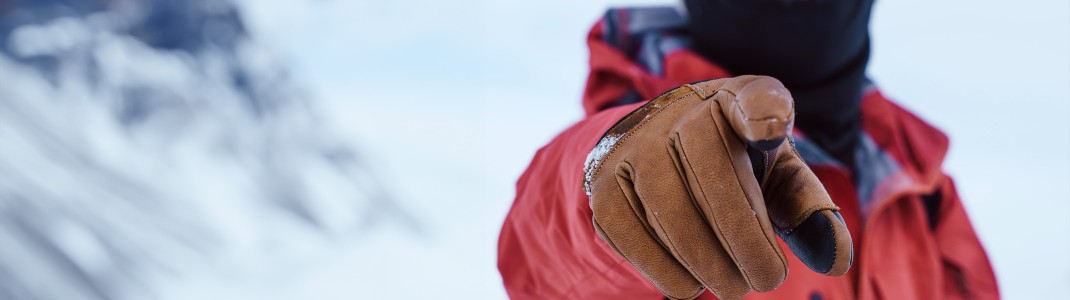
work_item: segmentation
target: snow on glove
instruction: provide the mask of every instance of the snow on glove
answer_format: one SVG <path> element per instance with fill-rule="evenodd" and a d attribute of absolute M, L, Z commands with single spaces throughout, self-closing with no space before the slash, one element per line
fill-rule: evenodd
<path fill-rule="evenodd" d="M 793 101 L 787 89 L 775 78 L 760 76 L 741 76 L 686 85 L 664 93 L 626 116 L 606 132 L 587 160 L 584 185 L 590 197 L 594 226 L 599 236 L 628 261 L 668 297 L 676 299 L 693 299 L 707 288 L 722 299 L 737 299 L 752 291 L 768 291 L 780 286 L 788 274 L 786 258 L 774 234 L 780 235 L 797 257 L 814 271 L 828 275 L 843 275 L 852 262 L 852 241 L 835 205 L 817 178 L 805 164 L 787 139 L 794 120 Z"/>

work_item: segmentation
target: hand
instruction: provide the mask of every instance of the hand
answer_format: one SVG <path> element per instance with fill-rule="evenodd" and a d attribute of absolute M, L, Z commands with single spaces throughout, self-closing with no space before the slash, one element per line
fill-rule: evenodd
<path fill-rule="evenodd" d="M 801 260 L 814 271 L 828 275 L 842 275 L 849 269 L 853 254 L 850 236 L 835 206 L 817 178 L 805 164 L 787 139 L 794 121 L 793 103 L 790 94 L 778 80 L 762 76 L 743 76 L 682 86 L 659 96 L 626 116 L 606 133 L 587 159 L 585 185 L 590 197 L 594 226 L 600 237 L 633 265 L 667 296 L 676 299 L 692 299 L 707 288 L 722 299 L 737 299 L 752 291 L 768 291 L 780 286 L 788 274 L 786 258 L 774 235 L 778 234 Z"/>

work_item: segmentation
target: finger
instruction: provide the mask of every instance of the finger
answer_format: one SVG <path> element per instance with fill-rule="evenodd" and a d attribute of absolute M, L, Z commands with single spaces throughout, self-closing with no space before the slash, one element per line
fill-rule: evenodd
<path fill-rule="evenodd" d="M 771 219 L 778 233 L 796 256 L 814 271 L 828 275 L 842 275 L 849 269 L 853 258 L 853 246 L 849 233 L 836 207 L 816 176 L 806 165 L 790 145 L 786 143 L 779 150 L 778 158 L 769 174 L 763 189 Z"/>
<path fill-rule="evenodd" d="M 675 147 L 681 159 L 682 169 L 695 202 L 752 289 L 759 291 L 768 291 L 780 285 L 787 276 L 786 260 L 777 242 L 766 212 L 760 189 L 749 164 L 749 159 L 744 146 L 721 115 L 720 106 L 708 99 L 708 110 L 695 110 L 687 113 L 700 114 L 687 117 L 695 121 L 680 124 Z"/>
<path fill-rule="evenodd" d="M 815 271 L 830 275 L 843 274 L 849 268 L 853 254 L 850 237 L 836 208 L 817 178 L 799 157 L 790 144 L 784 142 L 793 125 L 794 118 L 792 98 L 786 88 L 777 80 L 767 76 L 744 76 L 721 87 L 720 91 L 730 91 L 735 97 L 717 97 L 726 118 L 737 135 L 747 143 L 753 170 L 760 181 L 770 214 L 777 231 L 797 256 Z"/>
<path fill-rule="evenodd" d="M 691 299 L 698 296 L 705 288 L 656 240 L 646 224 L 644 209 L 634 191 L 630 176 L 631 169 L 625 165 L 616 169 L 617 183 L 609 182 L 596 186 L 591 199 L 594 225 L 600 237 L 635 267 L 666 296 L 676 299 Z"/>
<path fill-rule="evenodd" d="M 707 288 L 720 299 L 739 299 L 751 290 L 739 269 L 721 244 L 711 227 L 696 209 L 683 177 L 679 156 L 672 145 L 667 144 L 664 151 L 650 151 L 650 155 L 658 156 L 651 159 L 638 160 L 633 163 L 634 171 L 635 192 L 645 205 L 646 216 L 658 238 L 685 268 Z"/>
<path fill-rule="evenodd" d="M 793 100 L 788 90 L 777 80 L 771 77 L 763 76 L 742 76 L 725 84 L 717 91 L 730 93 L 732 97 L 721 97 L 717 98 L 725 117 L 736 135 L 744 141 L 760 150 L 768 150 L 777 148 L 787 136 L 791 129 L 794 119 Z"/>
<path fill-rule="evenodd" d="M 747 144 L 747 150 L 753 172 L 760 183 L 764 181 L 776 158 L 777 149 L 783 144 L 792 128 L 794 120 L 793 100 L 787 89 L 775 78 L 764 76 L 741 76 L 721 86 L 717 91 L 728 93 L 714 98 L 718 103 L 725 118 L 737 137 Z"/>

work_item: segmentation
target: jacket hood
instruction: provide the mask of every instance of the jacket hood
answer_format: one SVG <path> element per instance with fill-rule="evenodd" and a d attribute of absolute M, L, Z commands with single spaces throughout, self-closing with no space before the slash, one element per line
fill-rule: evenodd
<path fill-rule="evenodd" d="M 591 29 L 587 42 L 590 50 L 589 73 L 583 99 L 584 110 L 589 115 L 610 107 L 639 102 L 652 98 L 663 92 L 687 83 L 711 79 L 729 77 L 728 73 L 689 50 L 690 42 L 684 31 L 686 17 L 672 7 L 612 8 Z"/>
<path fill-rule="evenodd" d="M 612 8 L 591 29 L 587 42 L 590 50 L 589 73 L 582 103 L 587 116 L 612 107 L 645 101 L 683 84 L 733 76 L 724 69 L 690 50 L 690 42 L 685 27 L 687 18 L 673 7 Z M 842 163 L 815 144 L 796 128 L 794 139 L 797 148 L 811 167 L 828 167 L 842 169 L 850 173 L 848 165 L 868 166 L 851 173 L 858 186 L 858 195 L 863 207 L 873 209 L 884 200 L 905 192 L 927 194 L 935 191 L 943 175 L 941 168 L 949 143 L 945 135 L 908 111 L 883 96 L 872 83 L 867 82 L 861 105 L 862 125 L 861 140 L 855 148 L 851 164 Z"/>

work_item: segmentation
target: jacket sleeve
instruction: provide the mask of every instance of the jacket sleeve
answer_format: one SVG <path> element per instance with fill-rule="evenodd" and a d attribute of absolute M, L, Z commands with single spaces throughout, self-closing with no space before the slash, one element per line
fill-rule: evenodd
<path fill-rule="evenodd" d="M 625 260 L 614 252 L 595 234 L 589 200 L 582 187 L 583 164 L 587 155 L 604 132 L 620 118 L 636 107 L 639 103 L 607 110 L 593 115 L 567 129 L 536 153 L 530 165 L 517 182 L 516 198 L 503 224 L 498 245 L 498 266 L 506 290 L 511 299 L 660 299 L 662 295 Z"/>
<path fill-rule="evenodd" d="M 982 245 L 973 228 L 953 183 L 951 179 L 947 178 L 938 193 L 939 197 L 938 208 L 933 213 L 937 215 L 932 218 L 935 236 L 943 262 L 945 299 L 1000 299 L 995 276 L 989 260 Z"/>

